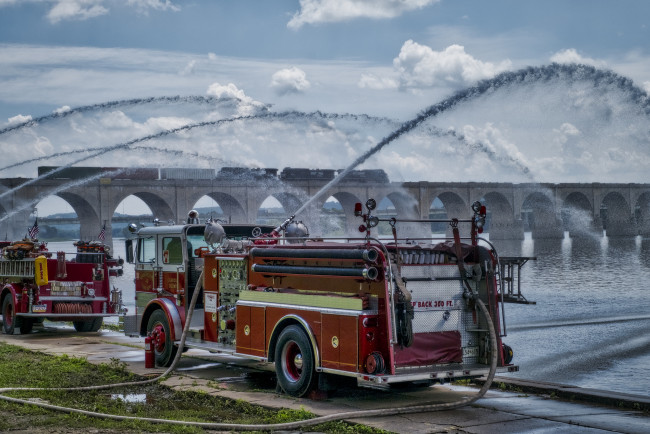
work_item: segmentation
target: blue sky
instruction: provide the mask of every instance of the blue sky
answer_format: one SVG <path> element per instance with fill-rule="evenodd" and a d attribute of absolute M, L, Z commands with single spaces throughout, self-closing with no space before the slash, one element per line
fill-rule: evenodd
<path fill-rule="evenodd" d="M 187 124 L 290 110 L 328 113 L 339 117 L 304 116 L 299 119 L 235 122 L 186 132 L 146 143 L 165 149 L 191 149 L 224 160 L 218 164 L 258 167 L 303 167 L 342 168 L 421 111 L 482 80 L 529 66 L 538 67 L 554 62 L 586 64 L 630 79 L 635 88 L 650 91 L 650 1 L 547 0 L 543 1 L 361 0 L 187 1 L 173 0 L 0 0 L 0 129 L 76 107 L 132 98 L 171 96 L 211 96 L 213 103 L 149 104 L 93 110 L 0 133 L 0 144 L 8 167 L 0 175 L 35 177 L 35 165 L 66 165 L 77 156 L 49 157 L 54 154 L 114 145 Z M 391 144 L 361 167 L 385 169 L 392 180 L 506 181 L 521 182 L 647 182 L 649 124 L 642 105 L 623 91 L 591 82 L 566 83 L 559 78 L 550 83 L 510 87 L 458 106 Z M 206 158 L 171 158 L 169 154 L 131 149 L 85 160 L 76 165 L 192 167 L 218 167 Z M 27 166 L 18 163 L 37 155 L 44 160 Z M 347 114 L 370 116 L 363 119 L 341 116 Z"/>

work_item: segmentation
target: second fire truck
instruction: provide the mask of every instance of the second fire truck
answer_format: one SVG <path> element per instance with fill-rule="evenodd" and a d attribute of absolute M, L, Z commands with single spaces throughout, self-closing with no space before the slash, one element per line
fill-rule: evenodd
<path fill-rule="evenodd" d="M 0 306 L 2 306 L 3 326 L 2 331 L 6 334 L 17 332 L 24 334 L 30 333 L 35 324 L 42 324 L 44 320 L 71 322 L 76 330 L 82 332 L 93 332 L 101 329 L 104 317 L 116 317 L 125 314 L 121 290 L 111 287 L 110 278 L 122 273 L 123 260 L 112 258 L 109 247 L 99 242 L 87 242 L 79 241 L 74 244 L 75 251 L 71 253 L 48 251 L 46 243 L 29 238 L 16 242 L 1 242 L 0 277 L 2 281 L 0 293 Z"/>

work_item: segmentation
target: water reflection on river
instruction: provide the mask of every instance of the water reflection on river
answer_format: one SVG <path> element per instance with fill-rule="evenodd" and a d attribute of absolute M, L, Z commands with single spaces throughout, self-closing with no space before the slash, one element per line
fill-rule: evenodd
<path fill-rule="evenodd" d="M 645 372 L 650 360 L 650 239 L 593 237 L 585 239 L 532 240 L 528 234 L 523 242 L 495 242 L 501 256 L 536 256 L 538 260 L 528 262 L 522 269 L 522 290 L 527 299 L 537 301 L 536 305 L 506 304 L 507 337 L 503 340 L 514 348 L 515 355 L 514 362 L 520 366 L 518 377 L 646 395 L 650 395 L 650 378 Z M 130 313 L 134 312 L 134 274 L 132 265 L 125 264 L 125 275 L 114 280 L 114 285 L 123 290 L 125 303 Z M 124 239 L 115 239 L 114 244 L 116 256 L 124 257 Z M 50 244 L 50 249 L 72 251 L 71 242 Z"/>
<path fill-rule="evenodd" d="M 515 349 L 515 361 L 521 368 L 518 377 L 646 395 L 650 395 L 650 381 L 645 371 L 650 362 L 650 240 L 640 238 L 618 238 L 596 237 L 583 239 L 533 240 L 528 237 L 522 242 L 509 243 L 499 242 L 497 246 L 501 255 L 537 256 L 537 260 L 527 263 L 522 270 L 522 290 L 527 299 L 536 301 L 537 305 L 518 305 L 510 304 L 506 306 L 507 333 L 506 342 Z"/>

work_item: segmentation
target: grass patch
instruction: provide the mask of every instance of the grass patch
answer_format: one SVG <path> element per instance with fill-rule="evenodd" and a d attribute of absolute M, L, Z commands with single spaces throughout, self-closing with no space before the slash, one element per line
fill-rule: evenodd
<path fill-rule="evenodd" d="M 204 392 L 178 391 L 156 383 L 144 386 L 133 386 L 93 391 L 19 391 L 7 392 L 6 396 L 27 399 L 35 399 L 56 405 L 110 414 L 204 422 L 262 424 L 290 422 L 312 418 L 313 414 L 303 409 L 274 411 L 242 401 L 216 397 Z M 16 346 L 0 343 L 0 387 L 57 387 L 62 388 L 136 381 L 142 378 L 127 371 L 123 362 L 113 358 L 109 364 L 92 364 L 83 359 L 66 356 L 54 356 L 32 351 Z M 63 430 L 67 432 L 87 432 L 89 428 L 120 432 L 153 432 L 198 433 L 205 432 L 201 428 L 184 425 L 157 424 L 141 421 L 114 421 L 52 411 L 33 406 L 16 404 L 0 400 L 0 430 L 6 431 L 29 428 L 30 432 L 41 433 Z M 348 424 L 343 422 L 332 422 L 305 428 L 305 430 L 332 433 L 379 433 L 383 432 L 365 426 Z"/>

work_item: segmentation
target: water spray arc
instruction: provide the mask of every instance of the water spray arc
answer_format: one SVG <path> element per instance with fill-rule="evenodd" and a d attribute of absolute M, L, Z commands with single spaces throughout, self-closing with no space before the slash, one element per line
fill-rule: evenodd
<path fill-rule="evenodd" d="M 242 102 L 237 98 L 222 98 L 207 96 L 163 96 L 159 97 L 137 98 L 134 99 L 120 100 L 106 102 L 72 108 L 64 111 L 60 111 L 47 115 L 42 116 L 23 122 L 8 126 L 0 130 L 0 135 L 10 132 L 37 125 L 37 124 L 54 120 L 63 119 L 74 114 L 131 106 L 160 103 L 165 103 L 169 104 L 178 103 L 203 104 L 213 104 L 223 102 Z"/>
<path fill-rule="evenodd" d="M 413 130 L 425 121 L 460 105 L 509 86 L 541 83 L 553 80 L 562 79 L 567 82 L 592 81 L 595 87 L 603 85 L 612 85 L 628 94 L 630 101 L 636 104 L 644 111 L 646 115 L 650 115 L 650 99 L 646 93 L 637 86 L 629 79 L 612 72 L 585 65 L 569 65 L 553 63 L 549 65 L 538 67 L 528 67 L 512 72 L 504 72 L 491 79 L 483 80 L 476 85 L 465 89 L 442 101 L 427 108 L 414 118 L 404 123 L 397 129 L 359 157 L 334 179 L 315 194 L 308 203 L 304 204 L 295 214 L 298 214 L 306 209 L 310 202 L 316 199 L 341 181 L 348 173 L 389 144 L 406 133 Z"/>
<path fill-rule="evenodd" d="M 262 114 L 241 116 L 213 121 L 206 121 L 192 124 L 188 124 L 180 127 L 161 131 L 157 133 L 138 138 L 122 143 L 106 147 L 90 148 L 93 152 L 89 155 L 74 161 L 38 177 L 30 180 L 12 189 L 0 194 L 0 199 L 7 196 L 44 178 L 52 175 L 81 162 L 88 160 L 113 151 L 132 148 L 135 144 L 159 138 L 184 131 L 188 131 L 192 129 L 218 125 L 240 121 L 250 120 L 269 119 L 283 120 L 292 118 L 335 119 L 348 119 L 369 121 L 382 118 L 375 118 L 365 115 L 341 114 L 332 114 L 319 111 L 308 113 L 297 111 L 287 111 L 277 113 L 267 112 Z M 58 153 L 50 156 L 61 156 L 81 152 L 85 152 L 88 150 L 80 150 L 67 153 Z M 0 169 L 5 170 L 25 164 L 25 162 L 20 162 Z M 29 162 L 39 161 L 43 157 L 39 157 L 34 159 L 30 159 Z"/>
<path fill-rule="evenodd" d="M 129 149 L 136 150 L 140 150 L 148 152 L 162 153 L 181 157 L 193 158 L 218 163 L 221 165 L 234 165 L 239 164 L 233 161 L 227 160 L 221 158 L 189 151 L 169 149 L 152 146 L 134 146 Z M 79 154 L 89 152 L 98 152 L 104 150 L 106 147 L 94 147 L 81 150 L 68 151 L 55 153 L 45 156 L 37 157 L 26 160 L 3 167 L 0 167 L 0 172 L 36 162 L 48 160 L 59 157 Z"/>
<path fill-rule="evenodd" d="M 483 153 L 492 161 L 505 165 L 514 167 L 519 172 L 532 180 L 533 176 L 530 169 L 523 163 L 517 159 L 509 155 L 505 156 L 500 155 L 488 146 L 480 141 L 472 143 L 462 134 L 450 129 L 448 130 L 444 130 L 434 127 L 427 128 L 431 135 L 439 137 L 444 137 L 448 136 L 454 138 L 461 144 L 471 150 Z"/>

